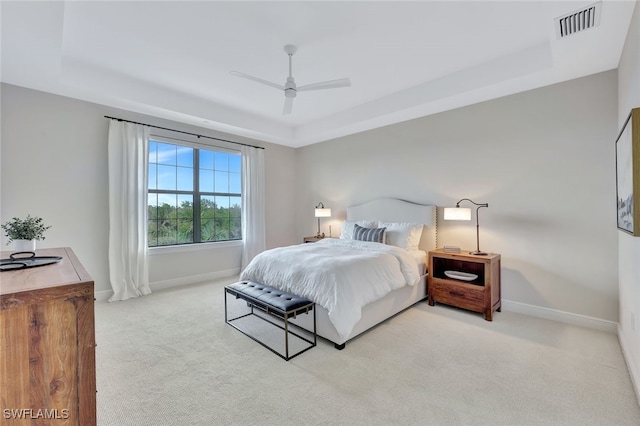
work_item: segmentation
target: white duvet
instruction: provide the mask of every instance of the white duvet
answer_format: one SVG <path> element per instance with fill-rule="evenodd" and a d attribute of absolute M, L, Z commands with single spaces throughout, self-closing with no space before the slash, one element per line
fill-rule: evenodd
<path fill-rule="evenodd" d="M 337 239 L 325 239 L 315 243 L 310 243 L 278 248 L 268 250 L 255 257 L 241 274 L 241 280 L 248 280 L 275 287 L 313 301 L 328 310 L 329 318 L 341 337 L 346 338 L 360 319 L 362 307 L 381 298 L 391 291 L 407 285 L 415 285 L 420 278 L 416 261 L 410 252 L 400 248 L 379 243 Z"/>

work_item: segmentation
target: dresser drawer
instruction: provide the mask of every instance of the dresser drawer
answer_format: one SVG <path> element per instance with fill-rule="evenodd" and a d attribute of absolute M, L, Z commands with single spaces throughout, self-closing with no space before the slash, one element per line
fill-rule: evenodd
<path fill-rule="evenodd" d="M 484 308 L 485 291 L 484 287 L 467 284 L 463 284 L 450 280 L 432 279 L 433 289 L 430 291 L 434 301 L 475 311 L 483 312 Z"/>

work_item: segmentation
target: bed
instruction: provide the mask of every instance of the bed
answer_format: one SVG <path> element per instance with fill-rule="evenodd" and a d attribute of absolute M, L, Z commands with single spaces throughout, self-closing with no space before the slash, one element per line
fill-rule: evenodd
<path fill-rule="evenodd" d="M 265 251 L 256 257 L 241 274 L 241 279 L 253 281 L 281 289 L 316 302 L 317 332 L 319 336 L 332 342 L 337 349 L 343 349 L 348 341 L 427 297 L 426 284 L 427 252 L 436 248 L 436 207 L 390 198 L 382 198 L 347 208 L 347 219 L 340 239 L 326 239 L 316 243 L 279 248 Z M 356 225 L 366 228 L 386 227 L 386 244 L 354 240 L 351 236 Z M 313 316 L 303 315 L 292 321 L 299 326 L 308 330 L 313 327 Z M 397 230 L 404 231 L 409 224 L 415 224 L 411 230 L 421 229 L 421 234 L 412 233 L 414 241 L 409 238 L 409 246 L 403 246 L 406 234 L 390 231 Z M 310 289 L 311 275 L 315 274 L 314 281 L 322 281 L 326 288 Z M 315 267 L 305 269 L 297 265 L 319 265 Z M 329 255 L 334 260 L 327 263 Z M 339 315 L 347 318 L 338 320 Z"/>

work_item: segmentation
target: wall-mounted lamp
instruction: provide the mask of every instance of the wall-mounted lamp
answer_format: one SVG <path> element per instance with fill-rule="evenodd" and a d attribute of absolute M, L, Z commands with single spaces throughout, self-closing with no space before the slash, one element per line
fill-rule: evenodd
<path fill-rule="evenodd" d="M 331 209 L 329 208 L 325 208 L 322 202 L 320 202 L 315 208 L 315 217 L 318 218 L 318 228 L 316 237 L 320 238 L 324 238 L 325 234 L 320 232 L 320 218 L 323 217 L 331 217 Z"/>
<path fill-rule="evenodd" d="M 471 209 L 467 208 L 461 208 L 460 203 L 464 201 L 468 201 L 473 204 L 477 206 L 476 211 L 476 215 L 477 241 L 477 250 L 473 252 L 470 252 L 470 254 L 477 255 L 487 255 L 487 253 L 481 251 L 479 245 L 479 223 L 478 212 L 481 207 L 488 207 L 488 203 L 477 203 L 469 199 L 464 198 L 456 203 L 456 207 L 452 208 L 444 208 L 444 220 L 471 220 Z"/>

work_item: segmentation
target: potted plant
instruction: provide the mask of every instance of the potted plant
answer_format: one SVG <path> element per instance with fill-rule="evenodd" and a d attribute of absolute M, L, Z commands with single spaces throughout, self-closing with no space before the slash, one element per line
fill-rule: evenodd
<path fill-rule="evenodd" d="M 15 242 L 15 251 L 35 251 L 36 240 L 45 240 L 44 232 L 52 226 L 43 225 L 43 219 L 39 217 L 33 217 L 28 214 L 26 218 L 22 219 L 15 217 L 0 226 L 4 230 L 5 234 L 8 238 L 7 245 L 12 242 Z"/>

